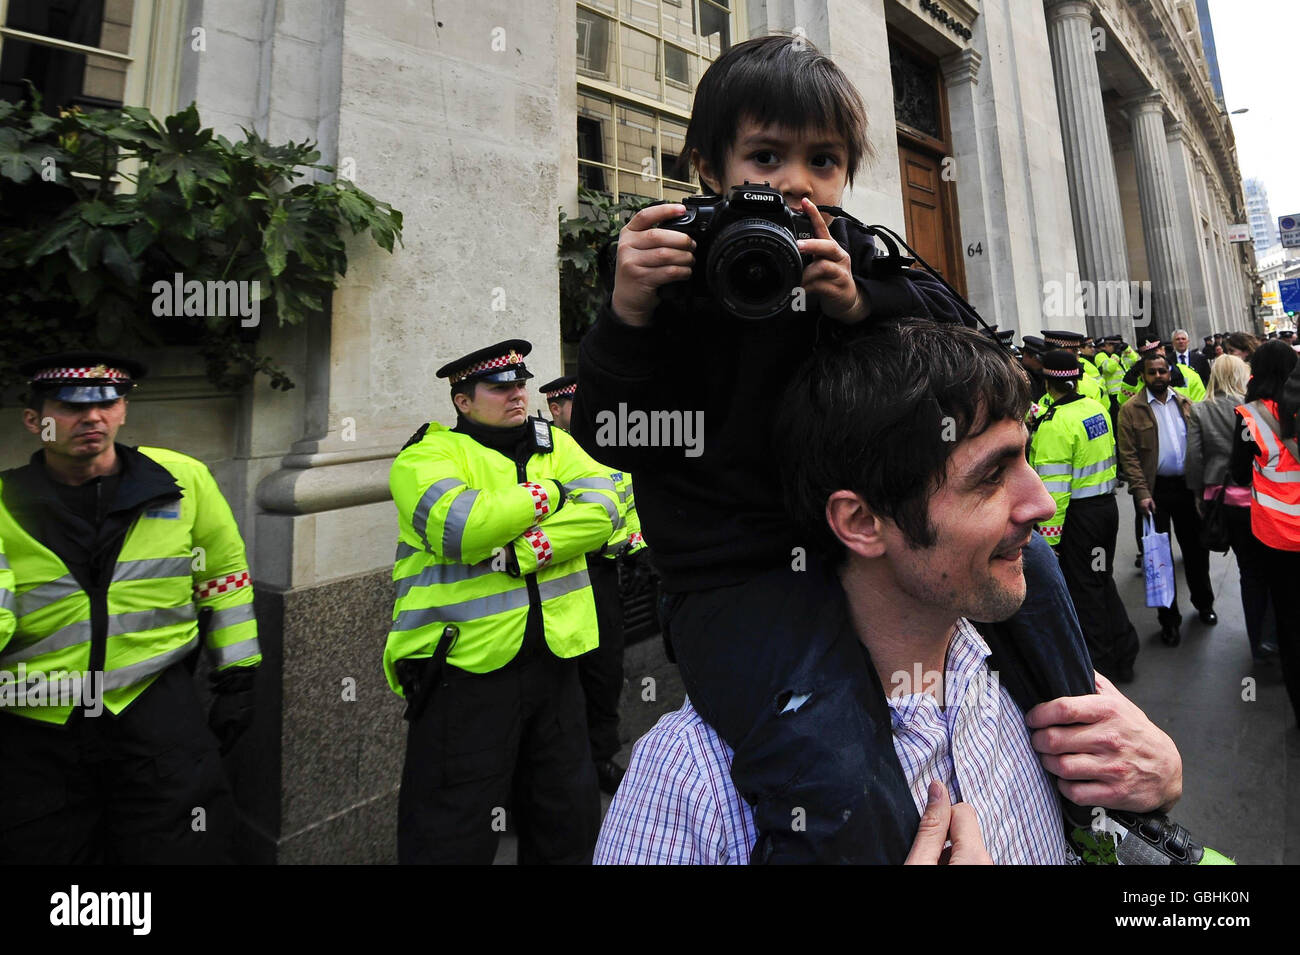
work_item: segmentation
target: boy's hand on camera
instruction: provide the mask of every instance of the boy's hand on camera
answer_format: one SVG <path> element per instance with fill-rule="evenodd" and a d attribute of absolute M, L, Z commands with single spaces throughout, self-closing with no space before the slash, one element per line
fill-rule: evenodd
<path fill-rule="evenodd" d="M 634 215 L 619 235 L 612 307 L 615 316 L 628 325 L 647 326 L 659 300 L 658 289 L 663 285 L 684 280 L 691 276 L 696 242 L 684 233 L 655 227 L 661 223 L 686 214 L 686 207 L 680 204 L 664 204 L 645 208 Z"/>
<path fill-rule="evenodd" d="M 864 320 L 869 313 L 869 308 L 852 276 L 850 255 L 831 236 L 826 222 L 816 204 L 806 197 L 802 201 L 802 210 L 811 220 L 814 238 L 798 241 L 799 250 L 814 259 L 803 271 L 802 284 L 806 293 L 819 295 L 823 312 L 832 318 L 846 324 L 851 324 Z"/>

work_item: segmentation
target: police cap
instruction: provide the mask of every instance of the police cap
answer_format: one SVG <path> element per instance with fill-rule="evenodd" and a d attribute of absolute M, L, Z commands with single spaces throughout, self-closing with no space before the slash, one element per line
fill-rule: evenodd
<path fill-rule="evenodd" d="M 1048 330 L 1043 330 L 1042 337 L 1046 344 L 1051 347 L 1081 347 L 1087 338 L 1084 334 L 1072 331 Z"/>
<path fill-rule="evenodd" d="M 1048 349 L 1043 339 L 1038 336 L 1028 335 L 1022 337 L 1023 347 L 1022 349 L 1025 354 L 1032 356 L 1040 356 Z"/>
<path fill-rule="evenodd" d="M 565 398 L 572 398 L 576 392 L 577 384 L 577 377 L 570 375 L 561 377 L 542 385 L 539 389 L 549 402 Z"/>
<path fill-rule="evenodd" d="M 1072 353 L 1063 349 L 1056 349 L 1045 352 L 1041 359 L 1043 367 L 1042 372 L 1044 376 L 1059 380 L 1076 380 L 1082 375 L 1082 369 L 1076 356 Z"/>
<path fill-rule="evenodd" d="M 44 398 L 76 404 L 87 404 L 114 401 L 127 395 L 138 380 L 146 376 L 147 368 L 143 363 L 126 357 L 99 351 L 73 351 L 42 356 L 22 363 L 18 366 L 20 373 L 26 376 L 35 394 Z"/>
<path fill-rule="evenodd" d="M 523 360 L 531 350 L 531 343 L 521 339 L 511 339 L 474 351 L 444 365 L 436 371 L 436 377 L 449 379 L 450 385 L 482 381 L 501 383 L 524 381 L 534 377 L 528 371 Z"/>

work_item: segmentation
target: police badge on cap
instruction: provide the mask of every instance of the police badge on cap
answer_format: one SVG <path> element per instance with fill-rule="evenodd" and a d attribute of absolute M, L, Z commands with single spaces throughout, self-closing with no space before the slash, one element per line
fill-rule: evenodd
<path fill-rule="evenodd" d="M 132 359 L 103 352 L 83 351 L 59 353 L 29 360 L 19 365 L 19 371 L 26 376 L 35 393 L 45 398 L 76 404 L 87 404 L 114 401 L 127 395 L 139 380 L 147 374 L 146 366 Z"/>
<path fill-rule="evenodd" d="M 501 383 L 524 381 L 534 377 L 528 371 L 523 360 L 531 350 L 531 343 L 525 340 L 513 339 L 480 349 L 448 363 L 439 368 L 435 373 L 438 378 L 447 378 L 452 386 L 467 383 L 482 381 Z"/>

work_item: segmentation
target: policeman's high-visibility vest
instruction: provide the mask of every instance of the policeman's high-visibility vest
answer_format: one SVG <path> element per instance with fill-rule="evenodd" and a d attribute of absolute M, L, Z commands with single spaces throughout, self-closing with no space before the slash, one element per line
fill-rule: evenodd
<path fill-rule="evenodd" d="M 645 545 L 642 534 L 633 491 L 632 474 L 625 472 L 614 471 L 609 475 L 614 482 L 618 496 L 621 516 L 621 523 L 611 536 L 602 551 L 602 555 L 608 558 L 614 558 L 643 549 Z"/>
<path fill-rule="evenodd" d="M 609 470 L 591 459 L 567 433 L 551 428 L 553 451 L 533 454 L 526 463 L 526 481 L 520 483 L 516 464 L 506 456 L 432 421 L 421 436 L 398 454 L 390 471 L 390 487 L 399 515 L 399 539 L 393 575 L 398 589 L 383 664 L 392 690 L 403 693 L 394 668 L 400 659 L 430 657 L 449 624 L 459 631 L 446 662 L 474 674 L 494 671 L 513 659 L 521 647 L 533 591 L 540 602 L 545 641 L 557 658 L 573 658 L 598 646 L 597 620 L 585 556 L 608 540 L 621 523 L 618 495 Z"/>
<path fill-rule="evenodd" d="M 1083 355 L 1079 355 L 1078 360 L 1083 369 L 1085 377 L 1091 378 L 1100 385 L 1103 384 L 1103 376 L 1094 361 Z"/>
<path fill-rule="evenodd" d="M 261 663 L 246 552 L 232 513 L 207 467 L 195 459 L 171 450 L 142 447 L 137 449 L 166 469 L 183 491 L 180 500 L 156 504 L 142 512 L 128 530 L 106 591 L 86 592 L 60 557 L 33 537 L 0 504 L 0 532 L 14 580 L 14 635 L 6 646 L 0 638 L 0 709 L 45 722 L 65 724 L 79 700 L 67 700 L 74 676 L 81 681 L 91 662 L 92 640 L 104 644 L 103 680 L 104 706 L 115 715 L 137 698 L 163 670 L 184 658 L 199 645 L 199 611 L 212 609 L 205 644 L 214 669 Z M 22 673 L 29 686 L 19 695 L 17 674 Z M 33 684 L 46 687 L 44 698 L 33 694 Z M 66 702 L 53 705 L 56 696 Z"/>
<path fill-rule="evenodd" d="M 1174 391 L 1182 395 L 1193 403 L 1202 401 L 1206 396 L 1206 388 L 1198 373 L 1189 366 L 1175 366 L 1180 369 L 1184 384 L 1178 385 L 1170 384 Z"/>
<path fill-rule="evenodd" d="M 1101 351 L 1098 355 L 1098 367 L 1102 375 L 1106 396 L 1118 400 L 1120 389 L 1125 370 L 1118 357 Z"/>
<path fill-rule="evenodd" d="M 1262 399 L 1238 406 L 1234 409 L 1241 415 L 1259 452 L 1253 464 L 1251 522 L 1253 535 L 1268 546 L 1279 550 L 1300 551 L 1300 463 L 1279 436 L 1276 400 Z"/>
<path fill-rule="evenodd" d="M 15 627 L 14 609 L 16 600 L 14 590 L 14 577 L 4 550 L 4 542 L 0 538 L 0 653 L 2 653 L 12 637 Z"/>
<path fill-rule="evenodd" d="M 1100 383 L 1083 374 L 1076 382 L 1077 393 L 1100 404 L 1108 404 L 1108 400 L 1105 396 Z M 1037 405 L 1040 413 L 1044 413 L 1057 402 L 1048 390 L 1038 401 Z"/>
<path fill-rule="evenodd" d="M 1039 419 L 1032 440 L 1029 460 L 1056 504 L 1056 513 L 1040 529 L 1049 544 L 1058 545 L 1068 518 L 1067 510 L 1071 500 L 1082 500 L 1112 493 L 1116 486 L 1117 457 L 1115 441 L 1110 429 L 1110 414 L 1099 402 L 1079 395 L 1073 395 L 1054 402 Z"/>

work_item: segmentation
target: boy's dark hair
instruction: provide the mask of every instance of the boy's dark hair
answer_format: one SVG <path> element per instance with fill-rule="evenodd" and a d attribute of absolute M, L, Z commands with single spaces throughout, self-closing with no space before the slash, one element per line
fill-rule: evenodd
<path fill-rule="evenodd" d="M 872 509 L 892 520 L 912 546 L 931 547 L 937 538 L 928 513 L 929 498 L 943 485 L 948 458 L 959 443 L 1001 420 L 1023 421 L 1032 400 L 1028 377 L 1003 347 L 971 329 L 919 319 L 884 322 L 833 347 L 823 347 L 803 364 L 788 387 L 775 430 L 787 510 L 812 545 L 838 561 L 846 551 L 825 522 L 825 505 L 832 493 L 842 489 L 859 493 Z"/>
<path fill-rule="evenodd" d="M 866 132 L 867 123 L 864 102 L 848 78 L 831 59 L 817 50 L 806 38 L 772 35 L 744 41 L 731 47 L 706 70 L 697 87 L 692 112 L 675 176 L 690 178 L 690 157 L 695 149 L 719 173 L 734 142 L 741 122 L 748 118 L 762 125 L 772 124 L 793 130 L 830 129 L 843 137 L 847 148 L 847 183 L 852 186 L 855 172 L 862 161 L 872 155 Z M 722 190 L 737 184 L 719 183 Z"/>

